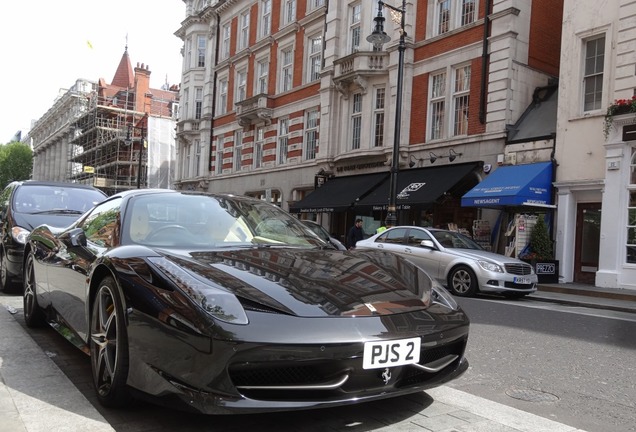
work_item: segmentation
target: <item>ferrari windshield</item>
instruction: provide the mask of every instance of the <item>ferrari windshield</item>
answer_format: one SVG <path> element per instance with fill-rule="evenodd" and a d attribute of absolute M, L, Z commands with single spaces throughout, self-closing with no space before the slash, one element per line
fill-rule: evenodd
<path fill-rule="evenodd" d="M 183 247 L 187 248 L 204 246 L 223 247 L 246 245 L 270 245 L 305 247 L 319 247 L 327 245 L 295 218 L 275 205 L 249 198 L 221 195 L 166 193 L 140 196 L 131 200 L 125 214 L 124 231 L 132 242 L 150 246 Z"/>

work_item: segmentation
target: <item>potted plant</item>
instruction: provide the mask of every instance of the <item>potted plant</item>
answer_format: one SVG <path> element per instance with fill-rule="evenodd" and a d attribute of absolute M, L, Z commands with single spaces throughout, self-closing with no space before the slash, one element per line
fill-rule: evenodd
<path fill-rule="evenodd" d="M 603 128 L 605 138 L 607 139 L 608 136 L 613 124 L 613 120 L 614 116 L 624 114 L 632 113 L 636 113 L 636 94 L 629 99 L 618 99 L 613 102 L 607 109 L 604 119 Z"/>
<path fill-rule="evenodd" d="M 521 259 L 532 264 L 538 277 L 539 283 L 558 283 L 559 269 L 558 261 L 554 259 L 553 248 L 553 244 L 549 234 L 548 229 L 543 217 L 539 217 L 532 230 L 530 236 L 529 245 L 524 255 L 520 256 Z"/>

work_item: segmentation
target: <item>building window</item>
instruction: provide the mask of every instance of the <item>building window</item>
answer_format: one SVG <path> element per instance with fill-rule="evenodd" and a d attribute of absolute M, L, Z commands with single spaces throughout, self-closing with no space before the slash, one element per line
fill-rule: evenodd
<path fill-rule="evenodd" d="M 318 35 L 309 38 L 308 45 L 309 52 L 308 59 L 309 68 L 308 69 L 308 82 L 312 82 L 320 79 L 320 75 L 322 63 L 322 35 Z"/>
<path fill-rule="evenodd" d="M 189 109 L 189 88 L 186 87 L 183 91 L 183 106 L 184 118 L 187 119 L 191 119 Z"/>
<path fill-rule="evenodd" d="M 243 134 L 242 130 L 237 130 L 234 134 L 234 139 L 233 162 L 233 171 L 237 172 L 241 170 L 242 160 L 242 152 L 243 146 L 242 142 L 243 138 Z"/>
<path fill-rule="evenodd" d="M 236 102 L 240 102 L 246 99 L 247 77 L 247 69 L 241 69 L 237 71 L 236 78 Z"/>
<path fill-rule="evenodd" d="M 296 0 L 284 0 L 283 5 L 283 25 L 287 25 L 292 23 L 296 21 Z"/>
<path fill-rule="evenodd" d="M 384 137 L 385 107 L 385 87 L 376 88 L 375 94 L 374 111 L 374 147 L 382 147 L 384 144 Z"/>
<path fill-rule="evenodd" d="M 293 51 L 291 47 L 283 49 L 281 53 L 281 91 L 288 91 L 292 89 L 293 79 Z"/>
<path fill-rule="evenodd" d="M 433 140 L 445 138 L 445 110 L 446 88 L 446 73 L 442 72 L 431 76 L 431 82 L 430 113 L 431 113 L 430 122 L 430 139 Z"/>
<path fill-rule="evenodd" d="M 325 2 L 325 0 L 308 0 L 308 11 L 312 11 L 322 6 L 324 6 Z"/>
<path fill-rule="evenodd" d="M 263 37 L 270 35 L 271 31 L 271 20 L 272 4 L 271 0 L 262 0 L 261 5 L 260 33 L 260 36 Z"/>
<path fill-rule="evenodd" d="M 223 25 L 222 30 L 221 56 L 221 60 L 229 58 L 230 52 L 230 42 L 231 30 L 230 23 Z"/>
<path fill-rule="evenodd" d="M 627 210 L 626 257 L 626 262 L 632 264 L 636 264 L 636 147 L 631 147 L 630 179 L 628 189 L 629 198 Z"/>
<path fill-rule="evenodd" d="M 437 15 L 438 23 L 437 27 L 438 31 L 437 33 L 440 34 L 447 33 L 450 29 L 450 17 L 451 13 L 450 8 L 450 0 L 438 0 L 437 9 Z"/>
<path fill-rule="evenodd" d="M 228 93 L 227 95 L 228 89 L 228 83 L 227 78 L 219 79 L 218 94 L 218 101 L 217 112 L 221 115 L 226 113 L 227 111 Z"/>
<path fill-rule="evenodd" d="M 361 4 L 359 3 L 350 6 L 349 13 L 350 17 L 349 22 L 349 33 L 350 53 L 354 53 L 359 51 L 361 34 Z"/>
<path fill-rule="evenodd" d="M 185 145 L 183 149 L 184 149 L 184 154 L 185 156 L 183 162 L 183 174 L 182 178 L 186 179 L 190 178 L 190 167 L 191 149 L 191 145 Z"/>
<path fill-rule="evenodd" d="M 434 27 L 434 35 L 441 35 L 455 29 L 476 22 L 477 0 L 435 0 Z"/>
<path fill-rule="evenodd" d="M 197 46 L 198 54 L 197 67 L 205 67 L 206 45 L 207 40 L 206 36 L 201 36 L 201 35 L 197 37 Z"/>
<path fill-rule="evenodd" d="M 222 174 L 223 170 L 223 159 L 224 155 L 223 148 L 223 139 L 220 135 L 217 139 L 216 152 L 216 158 L 215 173 L 218 175 Z"/>
<path fill-rule="evenodd" d="M 319 142 L 318 136 L 319 118 L 319 109 L 307 111 L 306 115 L 305 136 L 305 160 L 312 160 L 316 158 L 317 151 Z"/>
<path fill-rule="evenodd" d="M 249 41 L 250 10 L 248 10 L 240 14 L 239 19 L 239 49 L 244 49 L 248 47 Z"/>
<path fill-rule="evenodd" d="M 268 88 L 269 59 L 265 59 L 257 62 L 257 85 L 256 94 L 267 94 Z"/>
<path fill-rule="evenodd" d="M 201 144 L 199 139 L 194 139 L 194 148 L 195 152 L 194 159 L 194 176 L 196 177 L 200 175 L 200 171 L 201 149 Z"/>
<path fill-rule="evenodd" d="M 474 22 L 476 13 L 475 4 L 475 0 L 460 0 L 461 4 L 460 19 L 460 25 L 463 26 Z"/>
<path fill-rule="evenodd" d="M 351 118 L 352 142 L 352 149 L 355 150 L 360 148 L 361 135 L 362 117 L 362 94 L 358 93 L 354 93 L 352 100 L 352 114 Z"/>
<path fill-rule="evenodd" d="M 192 41 L 189 37 L 185 42 L 186 48 L 186 61 L 187 67 L 188 69 L 192 68 Z"/>
<path fill-rule="evenodd" d="M 255 141 L 253 151 L 253 168 L 260 168 L 262 165 L 263 152 L 264 140 L 264 135 L 265 131 L 264 127 L 257 127 L 255 131 Z"/>
<path fill-rule="evenodd" d="M 469 103 L 470 82 L 471 74 L 471 69 L 469 65 L 458 68 L 455 71 L 455 76 L 453 90 L 453 107 L 454 111 L 453 116 L 453 135 L 466 135 L 468 131 Z"/>
<path fill-rule="evenodd" d="M 585 42 L 584 86 L 584 112 L 601 109 L 603 85 L 605 44 L 605 35 Z"/>
<path fill-rule="evenodd" d="M 203 92 L 203 87 L 196 87 L 195 90 L 195 119 L 201 119 L 202 115 Z"/>
<path fill-rule="evenodd" d="M 277 156 L 277 165 L 285 164 L 287 161 L 288 146 L 289 132 L 289 118 L 279 119 L 278 128 Z"/>

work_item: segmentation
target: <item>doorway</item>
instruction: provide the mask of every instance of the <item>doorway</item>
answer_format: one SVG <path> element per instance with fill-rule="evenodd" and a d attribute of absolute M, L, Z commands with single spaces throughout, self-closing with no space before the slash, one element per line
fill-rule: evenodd
<path fill-rule="evenodd" d="M 601 216 L 601 203 L 585 203 L 577 205 L 576 234 L 574 264 L 574 282 L 595 285 L 595 276 L 598 269 L 599 261 L 600 230 Z"/>

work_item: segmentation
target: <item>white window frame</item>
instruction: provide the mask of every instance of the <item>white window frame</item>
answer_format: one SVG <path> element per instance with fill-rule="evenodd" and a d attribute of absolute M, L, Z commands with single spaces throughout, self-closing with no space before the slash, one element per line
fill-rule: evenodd
<path fill-rule="evenodd" d="M 287 162 L 288 149 L 289 135 L 289 118 L 281 118 L 278 123 L 278 127 L 277 154 L 277 165 L 281 165 Z"/>
<path fill-rule="evenodd" d="M 430 20 L 432 31 L 430 36 L 438 36 L 446 34 L 454 30 L 476 22 L 478 13 L 480 0 L 428 0 L 429 10 L 432 11 L 430 16 L 432 19 Z M 465 13 L 470 4 L 473 10 Z M 441 21 L 444 15 L 445 21 Z"/>
<path fill-rule="evenodd" d="M 429 140 L 433 140 L 446 139 L 448 128 L 447 120 L 448 116 L 447 109 L 447 97 L 448 93 L 447 76 L 447 70 L 442 71 L 430 74 L 430 81 L 429 108 L 428 135 Z"/>
<path fill-rule="evenodd" d="M 189 90 L 191 90 L 187 87 L 186 86 L 183 90 L 183 107 L 184 119 L 192 119 L 191 115 L 189 111 Z"/>
<path fill-rule="evenodd" d="M 187 38 L 186 43 L 185 41 L 186 47 L 186 60 L 187 68 L 188 70 L 192 68 L 192 38 Z"/>
<path fill-rule="evenodd" d="M 319 124 L 320 112 L 318 108 L 315 109 L 307 110 L 305 116 L 305 142 L 303 156 L 305 160 L 313 160 L 317 157 L 319 142 Z"/>
<path fill-rule="evenodd" d="M 246 49 L 249 44 L 249 38 L 250 16 L 250 10 L 248 9 L 239 14 L 239 20 L 238 24 L 239 28 L 238 30 L 239 34 L 239 49 Z"/>
<path fill-rule="evenodd" d="M 265 128 L 262 126 L 257 126 L 254 131 L 254 144 L 252 156 L 253 160 L 253 168 L 256 169 L 261 167 L 263 162 L 263 150 L 265 138 Z"/>
<path fill-rule="evenodd" d="M 296 21 L 297 8 L 296 4 L 296 0 L 283 0 L 281 5 L 282 19 L 283 26 L 286 26 Z"/>
<path fill-rule="evenodd" d="M 261 0 L 260 7 L 260 17 L 259 34 L 261 38 L 269 36 L 271 33 L 271 26 L 272 4 L 272 0 Z"/>
<path fill-rule="evenodd" d="M 322 68 L 323 36 L 320 33 L 308 36 L 306 44 L 307 48 L 307 76 L 306 78 L 308 83 L 316 81 L 320 79 L 320 75 Z"/>
<path fill-rule="evenodd" d="M 628 258 L 630 257 L 629 250 L 636 250 L 636 146 L 627 147 L 631 153 L 630 164 L 629 171 L 630 175 L 627 187 L 628 190 L 626 208 L 627 217 L 625 229 L 625 255 L 624 262 L 631 265 L 636 264 L 636 261 L 629 261 Z"/>
<path fill-rule="evenodd" d="M 205 67 L 206 61 L 207 41 L 207 37 L 203 35 L 197 35 L 197 67 Z"/>
<path fill-rule="evenodd" d="M 202 115 L 203 99 L 203 87 L 195 87 L 195 113 L 194 118 L 197 119 L 201 119 Z"/>
<path fill-rule="evenodd" d="M 470 98 L 470 82 L 472 73 L 470 64 L 465 64 L 453 68 L 453 76 L 451 92 L 452 104 L 452 136 L 463 136 L 468 134 Z"/>
<path fill-rule="evenodd" d="M 349 35 L 348 39 L 349 45 L 349 53 L 354 53 L 359 51 L 361 42 L 362 34 L 361 20 L 362 14 L 362 9 L 361 4 L 362 3 L 359 2 L 349 5 Z"/>
<path fill-rule="evenodd" d="M 242 168 L 242 161 L 243 139 L 243 133 L 242 129 L 239 129 L 234 132 L 233 159 L 232 168 L 234 172 L 240 172 Z"/>
<path fill-rule="evenodd" d="M 257 60 L 256 67 L 256 83 L 255 94 L 267 94 L 268 90 L 269 71 L 270 63 L 269 58 L 264 58 Z"/>
<path fill-rule="evenodd" d="M 319 8 L 325 5 L 325 0 L 307 0 L 307 11 L 310 12 Z"/>
<path fill-rule="evenodd" d="M 235 102 L 239 102 L 244 101 L 247 97 L 247 68 L 240 68 L 236 70 L 236 81 L 235 85 L 236 91 L 235 98 Z"/>
<path fill-rule="evenodd" d="M 201 144 L 200 139 L 195 139 L 193 140 L 194 152 L 194 169 L 193 176 L 197 178 L 200 174 L 201 149 Z"/>
<path fill-rule="evenodd" d="M 353 94 L 351 98 L 351 109 L 350 128 L 351 132 L 350 136 L 351 142 L 351 150 L 357 150 L 361 148 L 362 132 L 362 108 L 363 100 L 362 93 L 357 92 Z"/>
<path fill-rule="evenodd" d="M 604 80 L 605 74 L 605 58 L 607 54 L 606 43 L 607 45 L 606 33 L 601 33 L 585 39 L 582 42 L 582 59 L 583 63 L 582 68 L 582 88 L 581 92 L 582 102 L 581 108 L 583 113 L 587 113 L 597 111 L 602 108 Z M 603 52 L 600 55 L 598 49 L 602 47 Z M 594 53 L 589 52 L 594 49 Z M 591 54 L 594 58 L 589 58 Z M 597 87 L 600 86 L 600 91 Z M 591 64 L 592 60 L 594 64 Z"/>
<path fill-rule="evenodd" d="M 183 171 L 183 177 L 181 178 L 188 179 L 191 177 L 190 172 L 191 152 L 192 144 L 188 144 L 184 146 L 184 150 Z"/>
<path fill-rule="evenodd" d="M 227 113 L 228 95 L 228 77 L 221 77 L 219 80 L 218 93 L 217 108 L 217 112 L 220 116 Z"/>
<path fill-rule="evenodd" d="M 280 52 L 280 91 L 283 92 L 290 91 L 293 87 L 293 69 L 294 51 L 293 46 L 289 45 L 290 46 L 283 47 Z"/>
<path fill-rule="evenodd" d="M 222 174 L 223 170 L 223 161 L 224 153 L 223 144 L 224 140 L 222 136 L 218 136 L 217 139 L 216 152 L 216 156 L 215 173 L 218 175 Z"/>
<path fill-rule="evenodd" d="M 222 61 L 226 59 L 229 58 L 230 54 L 231 30 L 231 25 L 229 22 L 222 25 L 221 36 L 222 39 L 221 44 L 221 53 L 220 57 Z"/>
<path fill-rule="evenodd" d="M 374 147 L 383 147 L 385 140 L 385 121 L 386 117 L 385 113 L 386 99 L 386 87 L 376 87 L 374 92 L 373 111 L 373 143 Z"/>

